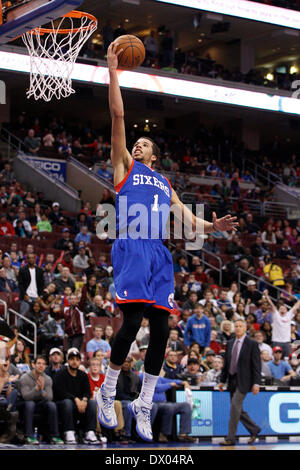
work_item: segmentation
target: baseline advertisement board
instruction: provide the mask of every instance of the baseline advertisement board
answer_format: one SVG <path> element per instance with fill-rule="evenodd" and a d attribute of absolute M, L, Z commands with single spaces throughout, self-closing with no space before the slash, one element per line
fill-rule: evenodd
<path fill-rule="evenodd" d="M 256 397 L 251 393 L 247 394 L 245 399 L 243 408 L 262 429 L 261 435 L 295 435 L 300 434 L 300 391 L 275 392 L 261 391 Z M 229 392 L 209 391 L 198 391 L 192 390 L 192 397 L 193 404 L 192 415 L 192 436 L 225 436 L 228 430 L 228 426 L 230 409 L 230 396 Z M 237 431 L 237 436 L 247 436 L 250 434 L 240 422 Z M 187 400 L 184 391 L 176 391 L 176 402 L 182 402 Z M 179 433 L 179 416 L 177 416 L 177 433 Z"/>

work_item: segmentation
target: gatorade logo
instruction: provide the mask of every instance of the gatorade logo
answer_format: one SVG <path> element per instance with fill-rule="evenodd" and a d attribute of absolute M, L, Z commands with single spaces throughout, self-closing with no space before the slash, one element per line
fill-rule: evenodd
<path fill-rule="evenodd" d="M 276 433 L 287 434 L 299 433 L 300 429 L 300 393 L 278 393 L 273 395 L 270 399 L 269 404 L 269 420 L 270 426 Z"/>

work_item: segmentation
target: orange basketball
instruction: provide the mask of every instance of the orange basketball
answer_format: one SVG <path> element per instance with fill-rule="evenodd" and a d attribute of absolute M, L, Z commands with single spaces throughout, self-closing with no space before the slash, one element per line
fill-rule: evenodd
<path fill-rule="evenodd" d="M 119 49 L 123 49 L 123 50 L 118 57 L 118 64 L 120 68 L 125 69 L 134 69 L 143 63 L 145 56 L 145 48 L 143 43 L 140 39 L 133 35 L 122 35 L 115 40 L 117 46 L 116 53 Z"/>

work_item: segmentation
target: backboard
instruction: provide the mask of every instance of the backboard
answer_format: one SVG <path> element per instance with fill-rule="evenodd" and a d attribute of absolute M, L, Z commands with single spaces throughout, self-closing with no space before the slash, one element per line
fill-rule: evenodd
<path fill-rule="evenodd" d="M 0 45 L 5 44 L 26 32 L 46 24 L 50 21 L 58 18 L 74 9 L 77 9 L 81 4 L 83 0 L 9 0 L 0 0 Z"/>

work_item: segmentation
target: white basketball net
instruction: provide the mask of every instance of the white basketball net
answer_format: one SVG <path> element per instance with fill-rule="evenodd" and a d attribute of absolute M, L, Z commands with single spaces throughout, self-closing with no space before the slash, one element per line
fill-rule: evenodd
<path fill-rule="evenodd" d="M 97 28 L 97 22 L 86 16 L 80 18 L 64 17 L 60 19 L 59 24 L 55 26 L 53 21 L 51 21 L 51 31 L 42 34 L 39 27 L 22 35 L 23 40 L 28 50 L 30 57 L 30 87 L 26 94 L 29 99 L 32 95 L 36 100 L 43 99 L 48 102 L 54 96 L 58 99 L 67 97 L 74 93 L 71 77 L 75 62 L 83 45 L 94 32 Z M 58 32 L 67 29 L 71 31 L 65 34 Z"/>

